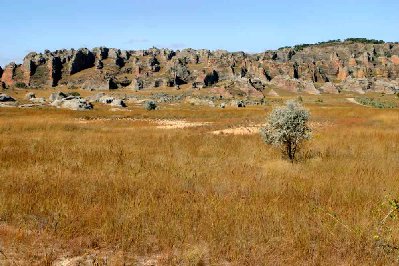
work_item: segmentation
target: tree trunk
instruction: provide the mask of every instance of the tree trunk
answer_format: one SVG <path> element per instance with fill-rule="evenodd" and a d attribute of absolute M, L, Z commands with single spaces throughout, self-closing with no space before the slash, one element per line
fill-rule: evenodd
<path fill-rule="evenodd" d="M 290 141 L 286 143 L 286 151 L 287 155 L 291 162 L 292 164 L 294 160 L 294 156 L 292 144 Z"/>

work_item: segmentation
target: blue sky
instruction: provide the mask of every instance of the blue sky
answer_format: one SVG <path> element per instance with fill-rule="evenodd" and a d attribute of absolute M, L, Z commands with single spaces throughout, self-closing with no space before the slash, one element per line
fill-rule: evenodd
<path fill-rule="evenodd" d="M 305 1 L 281 0 L 277 1 L 233 0 L 171 0 L 167 1 L 131 0 L 112 1 L 44 0 L 27 1 L 17 0 L 0 0 L 0 65 L 3 66 L 11 61 L 21 62 L 22 58 L 30 51 L 40 52 L 46 49 L 53 50 L 65 48 L 74 48 L 104 46 L 125 49 L 142 49 L 154 46 L 178 49 L 189 47 L 193 48 L 222 49 L 234 51 L 259 52 L 268 49 L 275 49 L 282 46 L 322 41 L 332 39 L 352 37 L 363 37 L 381 39 L 388 41 L 399 41 L 398 0 L 345 0 L 315 0 Z"/>

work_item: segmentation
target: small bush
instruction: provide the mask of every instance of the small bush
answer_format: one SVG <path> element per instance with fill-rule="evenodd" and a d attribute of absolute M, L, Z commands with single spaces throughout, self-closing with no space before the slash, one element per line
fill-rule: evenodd
<path fill-rule="evenodd" d="M 16 88 L 27 88 L 27 85 L 25 83 L 21 82 L 16 82 L 15 85 Z"/>
<path fill-rule="evenodd" d="M 310 113 L 299 103 L 295 101 L 287 101 L 286 106 L 279 107 L 274 109 L 267 119 L 267 124 L 260 132 L 265 142 L 275 146 L 281 147 L 282 153 L 288 157 L 291 162 L 294 162 L 296 153 L 302 141 L 311 138 L 311 130 L 307 123 L 310 117 Z"/>
<path fill-rule="evenodd" d="M 153 101 L 147 101 L 144 106 L 146 110 L 150 111 L 152 110 L 156 110 L 157 106 L 155 102 Z"/>

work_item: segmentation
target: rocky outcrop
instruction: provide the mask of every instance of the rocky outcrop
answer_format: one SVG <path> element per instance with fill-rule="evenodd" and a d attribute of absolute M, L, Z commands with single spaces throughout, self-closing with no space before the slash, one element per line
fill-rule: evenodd
<path fill-rule="evenodd" d="M 28 100 L 35 98 L 36 98 L 36 97 L 35 93 L 31 92 L 30 92 L 25 95 L 25 99 Z"/>
<path fill-rule="evenodd" d="M 202 88 L 211 86 L 215 84 L 219 81 L 219 76 L 217 72 L 218 71 L 213 70 L 209 72 L 206 72 L 205 70 L 201 73 L 199 74 L 195 81 L 192 85 L 193 88 Z"/>
<path fill-rule="evenodd" d="M 399 93 L 399 79 L 394 80 L 382 79 L 376 79 L 372 84 L 370 89 L 375 92 L 385 93 L 388 94 Z"/>
<path fill-rule="evenodd" d="M 95 56 L 92 52 L 85 48 L 76 51 L 75 53 L 75 50 L 71 59 L 69 70 L 69 74 L 71 75 L 76 73 L 82 70 L 93 67 L 95 62 Z"/>
<path fill-rule="evenodd" d="M 174 65 L 169 68 L 169 73 L 172 77 L 174 79 L 174 83 L 177 85 L 180 85 L 188 83 L 190 79 L 190 72 L 187 66 L 185 61 L 181 60 L 178 60 L 174 62 Z"/>
<path fill-rule="evenodd" d="M 61 108 L 73 110 L 81 110 L 79 111 L 85 110 L 89 110 L 93 109 L 93 105 L 91 103 L 84 99 L 78 96 L 72 96 L 72 95 L 65 97 L 59 93 L 56 97 L 55 100 L 52 101 L 50 105 L 59 108 Z"/>
<path fill-rule="evenodd" d="M 109 96 L 104 93 L 100 93 L 95 95 L 94 95 L 87 98 L 85 99 L 87 100 L 91 103 L 96 102 L 100 103 L 107 104 L 114 107 L 127 107 L 127 106 L 123 99 L 117 98 L 110 96 Z"/>
<path fill-rule="evenodd" d="M 0 94 L 0 107 L 16 107 L 18 106 L 18 102 L 12 97 L 6 94 Z"/>
<path fill-rule="evenodd" d="M 364 78 L 360 79 L 356 79 L 349 77 L 348 77 L 341 83 L 338 85 L 340 86 L 342 91 L 357 92 L 355 93 L 363 94 L 371 88 L 371 82 L 367 79 Z"/>
<path fill-rule="evenodd" d="M 339 92 L 339 91 L 336 86 L 332 83 L 330 82 L 326 82 L 324 85 L 319 88 L 319 90 L 323 93 L 338 94 Z"/>
<path fill-rule="evenodd" d="M 0 102 L 15 102 L 15 99 L 12 97 L 6 94 L 0 94 Z"/>
<path fill-rule="evenodd" d="M 17 77 L 16 78 L 16 73 L 17 65 L 13 62 L 9 64 L 5 67 L 5 68 L 2 75 L 1 80 L 7 86 L 13 85 L 16 81 Z"/>
<path fill-rule="evenodd" d="M 62 92 L 54 92 L 56 93 L 51 93 L 49 97 L 49 101 L 53 102 L 57 100 L 61 100 L 65 99 L 68 95 Z"/>
<path fill-rule="evenodd" d="M 260 97 L 260 93 L 271 86 L 294 93 L 301 92 L 313 94 L 324 93 L 354 92 L 363 93 L 370 91 L 393 93 L 397 91 L 397 80 L 399 76 L 399 43 L 376 44 L 347 41 L 286 48 L 255 54 L 247 54 L 243 52 L 235 52 L 186 49 L 179 51 L 153 48 L 146 50 L 131 51 L 102 47 L 91 49 L 45 51 L 45 53 L 29 53 L 20 66 L 12 62 L 0 71 L 2 86 L 13 86 L 24 84 L 33 88 L 52 87 L 62 85 L 93 90 L 105 90 L 125 88 L 138 90 L 156 87 L 177 87 L 184 84 L 191 84 L 193 89 L 209 89 L 220 88 L 228 91 L 227 95 Z"/>
<path fill-rule="evenodd" d="M 114 80 L 111 78 L 105 80 L 101 78 L 93 78 L 85 80 L 81 86 L 82 89 L 89 90 L 108 90 L 117 89 L 118 87 Z"/>

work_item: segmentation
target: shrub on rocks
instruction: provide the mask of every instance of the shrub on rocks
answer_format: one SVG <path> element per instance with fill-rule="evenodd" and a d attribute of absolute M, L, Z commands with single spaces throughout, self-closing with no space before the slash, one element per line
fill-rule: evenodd
<path fill-rule="evenodd" d="M 144 106 L 146 110 L 150 111 L 152 110 L 156 110 L 157 106 L 155 102 L 153 101 L 149 101 L 145 102 Z"/>

